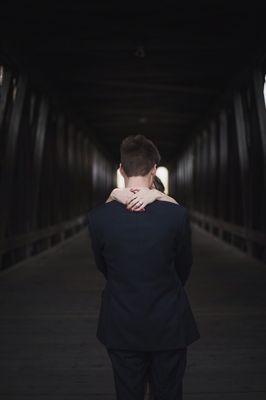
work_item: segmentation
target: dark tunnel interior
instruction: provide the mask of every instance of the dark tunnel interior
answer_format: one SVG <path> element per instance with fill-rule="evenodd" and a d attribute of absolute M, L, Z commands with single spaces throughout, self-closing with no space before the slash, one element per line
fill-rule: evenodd
<path fill-rule="evenodd" d="M 81 300 L 82 315 L 88 305 L 93 317 L 97 306 L 95 295 L 102 282 L 93 269 L 93 262 L 86 252 L 86 215 L 89 210 L 105 202 L 117 182 L 121 141 L 128 135 L 143 134 L 154 142 L 161 154 L 161 166 L 166 167 L 169 174 L 169 195 L 187 208 L 192 226 L 196 269 L 189 290 L 205 335 L 217 335 L 224 389 L 220 381 L 208 391 L 204 385 L 190 397 L 190 382 L 198 382 L 194 375 L 187 380 L 187 400 L 263 400 L 266 390 L 262 377 L 266 369 L 260 357 L 265 356 L 265 317 L 266 209 L 266 26 L 265 22 L 266 6 L 263 2 L 246 3 L 218 1 L 179 2 L 167 0 L 163 2 L 81 1 L 72 2 L 2 1 L 0 8 L 0 303 L 6 346 L 1 352 L 9 369 L 6 383 L 14 372 L 23 371 L 23 356 L 15 370 L 15 346 L 11 345 L 8 356 L 9 340 L 21 323 L 17 315 L 18 325 L 9 326 L 10 315 L 45 312 L 43 301 L 38 295 L 38 285 L 51 291 L 51 300 L 47 300 L 47 308 L 52 309 L 56 296 L 56 275 L 65 285 L 58 304 L 58 314 L 68 312 L 62 304 L 69 301 L 72 279 L 77 291 L 73 296 L 76 306 L 69 306 L 74 315 Z M 95 387 L 86 398 L 86 389 L 77 397 L 59 391 L 59 395 L 37 391 L 42 383 L 26 387 L 15 377 L 16 386 L 5 384 L 0 398 L 25 400 L 36 399 L 113 399 L 111 392 L 103 394 Z M 252 365 L 253 354 L 257 376 L 249 381 L 247 369 L 233 382 L 225 375 L 226 363 L 224 349 L 227 344 L 234 354 L 235 346 L 251 346 L 244 359 Z M 90 388 L 99 380 L 97 365 L 104 356 L 101 351 L 91 356 L 96 365 Z M 215 344 L 207 341 L 208 363 L 215 366 Z M 191 369 L 203 357 L 203 348 L 195 345 Z M 244 351 L 228 361 L 236 366 L 244 357 Z M 79 322 L 86 352 L 90 347 L 84 338 L 87 329 Z M 251 345 L 253 336 L 258 335 L 259 348 L 253 349 Z M 247 327 L 248 333 L 237 343 L 237 334 Z M 86 256 L 90 259 L 90 275 L 87 274 Z M 229 329 L 219 336 L 223 322 Z M 34 296 L 24 292 L 20 285 L 27 291 L 27 283 Z M 72 274 L 71 265 L 76 265 L 76 279 Z M 88 289 L 90 296 L 87 300 L 84 294 Z M 211 306 L 209 294 L 215 297 Z M 28 328 L 22 327 L 22 337 Z"/>
<path fill-rule="evenodd" d="M 195 222 L 221 238 L 260 259 L 265 260 L 265 101 L 263 95 L 265 70 L 264 7 L 225 6 L 224 2 L 200 2 L 183 6 L 168 1 L 167 5 L 138 3 L 82 2 L 73 3 L 57 2 L 52 5 L 21 1 L 14 9 L 12 3 L 4 3 L 1 11 L 1 154 L 2 216 L 1 237 L 7 238 L 60 223 L 80 216 L 89 207 L 103 201 L 110 189 L 116 185 L 116 169 L 119 164 L 119 145 L 125 136 L 139 133 L 151 138 L 161 151 L 161 164 L 169 169 L 169 190 L 176 199 L 188 207 Z M 15 257 L 7 252 L 3 265 L 13 263 L 8 259 Z M 10 246 L 11 253 L 18 251 Z M 54 187 L 54 195 L 48 190 Z"/>
<path fill-rule="evenodd" d="M 263 8 L 224 6 L 224 2 L 200 2 L 194 5 L 182 6 L 170 1 L 164 7 L 159 3 L 151 5 L 137 2 L 127 4 L 106 2 L 80 2 L 76 3 L 56 2 L 52 9 L 46 4 L 30 3 L 27 8 L 23 2 L 17 5 L 15 13 L 11 4 L 9 12 L 3 9 L 1 21 L 3 42 L 8 61 L 18 60 L 39 90 L 51 96 L 56 105 L 70 116 L 80 129 L 90 129 L 104 146 L 115 162 L 119 162 L 119 143 L 126 133 L 140 132 L 152 138 L 160 148 L 163 156 L 163 164 L 180 157 L 192 135 L 207 125 L 209 121 L 223 105 L 224 98 L 239 82 L 240 76 L 253 67 L 263 57 L 264 37 L 264 21 Z"/>

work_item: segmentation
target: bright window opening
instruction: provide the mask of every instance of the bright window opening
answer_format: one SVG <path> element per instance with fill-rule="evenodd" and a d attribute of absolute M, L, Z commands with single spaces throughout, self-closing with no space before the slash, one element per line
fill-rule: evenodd
<path fill-rule="evenodd" d="M 169 176 L 168 169 L 165 167 L 161 166 L 159 167 L 158 167 L 156 171 L 156 175 L 159 177 L 163 184 L 165 188 L 165 193 L 168 194 L 169 190 Z M 120 188 L 124 188 L 125 186 L 125 184 L 124 179 L 119 170 L 118 168 L 117 171 L 117 187 Z"/>
<path fill-rule="evenodd" d="M 157 168 L 156 173 L 156 174 L 162 182 L 165 188 L 164 194 L 168 194 L 169 190 L 169 175 L 167 167 L 161 166 Z"/>
<path fill-rule="evenodd" d="M 263 89 L 264 99 L 265 107 L 266 105 L 266 76 L 265 74 L 264 81 L 264 85 Z"/>
<path fill-rule="evenodd" d="M 117 171 L 117 187 L 120 188 L 124 188 L 125 186 L 125 184 L 124 179 L 119 170 L 118 168 Z"/>

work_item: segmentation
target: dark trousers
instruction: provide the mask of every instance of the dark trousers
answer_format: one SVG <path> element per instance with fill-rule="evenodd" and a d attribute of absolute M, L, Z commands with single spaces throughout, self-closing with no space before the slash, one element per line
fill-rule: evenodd
<path fill-rule="evenodd" d="M 151 396 L 153 400 L 182 400 L 183 396 L 183 378 L 185 371 L 187 360 L 187 347 L 180 349 L 176 349 L 157 351 L 137 351 L 125 350 L 107 349 L 108 354 L 112 363 L 114 380 L 116 392 L 117 400 L 144 400 L 145 393 L 147 386 L 147 379 L 148 377 Z"/>

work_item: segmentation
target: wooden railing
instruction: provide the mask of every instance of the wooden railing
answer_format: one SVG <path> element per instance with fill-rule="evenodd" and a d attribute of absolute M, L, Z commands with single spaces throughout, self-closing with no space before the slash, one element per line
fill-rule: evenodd
<path fill-rule="evenodd" d="M 0 242 L 0 265 L 3 269 L 12 265 L 21 260 L 37 254 L 59 243 L 82 229 L 86 222 L 86 215 L 82 215 L 71 220 L 65 221 L 49 227 L 35 231 L 27 233 L 6 238 Z"/>
<path fill-rule="evenodd" d="M 188 210 L 191 217 L 191 222 L 196 224 L 208 231 L 214 234 L 218 237 L 235 246 L 236 246 L 250 255 L 260 259 L 266 263 L 266 234 L 255 230 L 251 229 L 218 219 L 214 217 L 203 214 L 195 210 Z M 254 244 L 260 246 L 260 251 L 256 252 L 254 248 Z M 242 239 L 242 245 L 240 244 L 237 245 L 237 238 Z"/>

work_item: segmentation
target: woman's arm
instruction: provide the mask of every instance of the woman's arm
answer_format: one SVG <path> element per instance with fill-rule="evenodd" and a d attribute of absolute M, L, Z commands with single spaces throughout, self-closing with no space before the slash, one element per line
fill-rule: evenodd
<path fill-rule="evenodd" d="M 158 200 L 172 202 L 172 203 L 179 204 L 175 199 L 169 196 L 164 193 L 163 193 L 156 189 L 151 189 L 153 190 L 157 190 L 158 193 L 159 191 L 157 199 Z"/>
<path fill-rule="evenodd" d="M 127 203 L 127 208 L 133 211 L 140 211 L 145 210 L 145 206 L 150 203 L 154 202 L 155 200 L 173 202 L 171 203 L 179 204 L 175 199 L 163 193 L 156 189 L 142 188 L 130 188 L 135 192 L 133 195 Z"/>
<path fill-rule="evenodd" d="M 106 203 L 111 202 L 109 201 L 113 201 L 111 194 L 110 194 L 106 201 Z"/>
<path fill-rule="evenodd" d="M 156 189 L 150 189 L 141 187 L 143 188 L 122 188 L 124 189 L 115 188 L 110 194 L 106 202 L 109 202 L 115 200 L 119 201 L 123 204 L 127 205 L 127 209 L 134 211 L 144 211 L 146 205 L 155 201 L 155 200 L 172 202 L 173 203 L 178 204 L 175 199 Z M 138 203 L 141 202 L 141 204 Z"/>
<path fill-rule="evenodd" d="M 131 188 L 116 188 L 114 189 L 113 189 L 108 198 L 106 201 L 106 203 L 111 201 L 116 200 L 122 203 L 122 204 L 126 204 L 130 198 L 131 198 L 133 193 L 132 194 Z"/>

